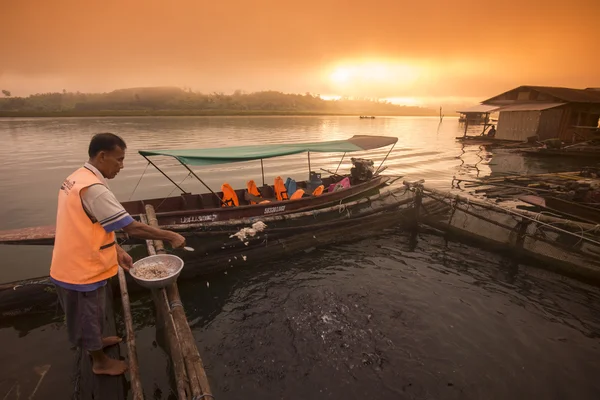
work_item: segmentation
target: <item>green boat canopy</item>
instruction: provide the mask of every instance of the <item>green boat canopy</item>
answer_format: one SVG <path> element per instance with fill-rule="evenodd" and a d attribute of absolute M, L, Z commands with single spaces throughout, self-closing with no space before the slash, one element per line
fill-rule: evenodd
<path fill-rule="evenodd" d="M 308 152 L 352 152 L 369 150 L 383 147 L 394 144 L 398 141 L 398 137 L 356 135 L 346 140 L 326 141 L 322 142 L 257 145 L 215 148 L 167 150 L 140 150 L 139 154 L 145 157 L 152 156 L 169 156 L 175 158 L 184 164 L 199 166 L 226 163 L 230 163 L 262 159 Z"/>

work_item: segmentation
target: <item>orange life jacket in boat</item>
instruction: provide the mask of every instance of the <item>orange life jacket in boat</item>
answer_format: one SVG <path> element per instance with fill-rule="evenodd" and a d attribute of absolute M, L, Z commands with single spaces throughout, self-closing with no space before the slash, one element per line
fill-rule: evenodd
<path fill-rule="evenodd" d="M 248 193 L 254 196 L 258 197 L 262 197 L 260 193 L 254 180 L 249 180 L 247 183 L 247 189 Z M 257 204 L 256 202 L 251 200 L 250 203 L 251 204 Z"/>
<path fill-rule="evenodd" d="M 315 189 L 312 193 L 313 196 L 318 196 L 322 194 L 324 190 L 324 185 L 321 185 L 316 188 Z"/>
<path fill-rule="evenodd" d="M 59 281 L 71 284 L 86 284 L 95 283 L 109 278 L 117 274 L 118 264 L 115 237 L 114 232 L 107 233 L 98 221 L 93 221 L 83 208 L 81 197 L 82 192 L 92 185 L 103 184 L 97 176 L 91 170 L 82 167 L 69 176 L 63 183 L 59 191 L 55 240 L 50 271 L 50 276 Z"/>
<path fill-rule="evenodd" d="M 239 206 L 239 202 L 238 197 L 235 191 L 234 190 L 228 183 L 224 183 L 221 187 L 221 189 L 223 193 L 222 202 L 223 202 L 222 207 L 230 207 Z"/>
<path fill-rule="evenodd" d="M 277 200 L 281 201 L 285 200 L 289 200 L 289 197 L 284 183 L 281 177 L 277 176 L 275 179 L 274 183 L 274 187 Z"/>
<path fill-rule="evenodd" d="M 303 194 L 305 193 L 303 189 L 297 189 L 294 193 L 290 198 L 290 200 L 294 200 L 302 198 Z"/>

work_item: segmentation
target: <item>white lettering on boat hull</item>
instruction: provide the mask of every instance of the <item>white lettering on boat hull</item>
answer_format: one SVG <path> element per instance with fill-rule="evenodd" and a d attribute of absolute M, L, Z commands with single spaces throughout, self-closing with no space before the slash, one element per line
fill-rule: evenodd
<path fill-rule="evenodd" d="M 268 214 L 280 212 L 284 211 L 286 206 L 284 205 L 280 206 L 270 207 L 266 207 L 264 210 L 264 214 Z"/>
<path fill-rule="evenodd" d="M 218 215 L 214 214 L 210 214 L 212 215 L 202 215 L 194 216 L 182 217 L 181 219 L 181 223 L 184 224 L 188 223 L 207 222 L 211 222 L 216 220 Z"/>

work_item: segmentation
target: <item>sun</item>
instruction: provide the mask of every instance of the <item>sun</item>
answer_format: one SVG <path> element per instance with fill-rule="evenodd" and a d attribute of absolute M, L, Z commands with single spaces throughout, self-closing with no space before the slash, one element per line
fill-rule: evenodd
<path fill-rule="evenodd" d="M 350 70 L 347 68 L 341 67 L 336 69 L 331 73 L 330 78 L 334 83 L 344 83 L 350 80 L 352 74 Z"/>
<path fill-rule="evenodd" d="M 415 82 L 418 78 L 420 73 L 419 69 L 412 65 L 403 62 L 383 61 L 368 62 L 346 63 L 336 66 L 330 70 L 329 79 L 331 83 L 340 88 L 350 89 L 373 85 L 381 86 L 386 85 L 397 87 L 405 87 Z"/>

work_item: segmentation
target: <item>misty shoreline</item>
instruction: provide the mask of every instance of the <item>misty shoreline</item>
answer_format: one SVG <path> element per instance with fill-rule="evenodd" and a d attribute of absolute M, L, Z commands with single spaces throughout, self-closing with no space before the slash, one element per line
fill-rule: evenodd
<path fill-rule="evenodd" d="M 0 117 L 88 117 L 151 116 L 362 116 L 437 116 L 439 111 L 416 106 L 407 106 L 371 99 L 351 99 L 325 100 L 318 95 L 306 94 L 289 94 L 273 91 L 267 91 L 248 93 L 237 91 L 230 95 L 219 93 L 203 94 L 170 87 L 147 87 L 122 89 L 106 93 L 82 93 L 78 92 L 46 93 L 32 95 L 25 97 L 14 97 L 9 90 L 3 90 L 4 98 L 0 98 Z"/>
<path fill-rule="evenodd" d="M 357 116 L 363 115 L 384 116 L 440 116 L 435 113 L 386 113 L 382 114 L 372 113 L 361 113 L 326 112 L 308 111 L 304 112 L 298 111 L 258 110 L 148 110 L 117 110 L 95 111 L 85 111 L 67 110 L 65 111 L 46 112 L 26 111 L 0 111 L 0 118 L 25 118 L 94 117 L 139 117 L 146 116 L 151 117 L 162 116 L 177 117 L 206 116 Z M 451 117 L 455 115 L 445 115 Z"/>

